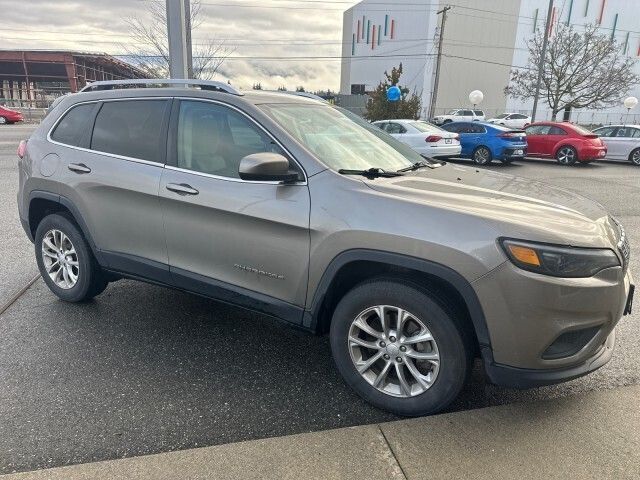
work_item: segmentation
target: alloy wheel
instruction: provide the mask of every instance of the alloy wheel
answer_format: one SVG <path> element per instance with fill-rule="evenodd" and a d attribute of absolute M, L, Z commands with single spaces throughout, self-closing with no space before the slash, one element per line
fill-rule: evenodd
<path fill-rule="evenodd" d="M 60 230 L 56 229 L 52 229 L 45 234 L 42 241 L 42 257 L 44 266 L 47 273 L 53 282 L 59 287 L 66 290 L 73 288 L 77 284 L 79 273 L 79 265 L 78 256 L 74 246 L 68 236 Z"/>
<path fill-rule="evenodd" d="M 488 149 L 483 147 L 479 147 L 475 152 L 474 155 L 474 159 L 475 163 L 482 165 L 483 165 L 489 162 L 490 158 L 490 153 Z"/>
<path fill-rule="evenodd" d="M 0 117 L 0 124 L 5 124 L 7 121 L 5 117 L 1 116 Z"/>
<path fill-rule="evenodd" d="M 558 162 L 565 165 L 571 164 L 575 161 L 576 153 L 572 148 L 568 147 L 563 147 L 558 151 L 557 158 Z"/>
<path fill-rule="evenodd" d="M 353 320 L 350 327 L 347 341 L 352 362 L 357 371 L 368 383 L 381 392 L 396 397 L 409 398 L 423 393 L 431 387 L 436 380 L 440 366 L 440 354 L 435 340 L 426 325 L 414 315 L 399 307 L 387 305 L 378 305 L 366 309 Z"/>
<path fill-rule="evenodd" d="M 640 166 L 640 149 L 636 149 L 631 155 L 631 162 L 636 165 L 639 166 Z"/>

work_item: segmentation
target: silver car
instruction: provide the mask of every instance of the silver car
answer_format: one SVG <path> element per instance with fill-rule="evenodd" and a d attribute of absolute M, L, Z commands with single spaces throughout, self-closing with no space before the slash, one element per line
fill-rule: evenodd
<path fill-rule="evenodd" d="M 429 161 L 376 127 L 325 102 L 284 94 L 257 91 L 241 92 L 224 83 L 189 80 L 130 80 L 94 83 L 88 92 L 70 95 L 59 102 L 20 149 L 18 211 L 25 232 L 34 243 L 35 261 L 49 289 L 63 301 L 80 302 L 99 295 L 110 282 L 126 277 L 193 292 L 264 313 L 312 332 L 328 333 L 335 364 L 347 383 L 370 403 L 400 415 L 422 415 L 442 410 L 459 394 L 470 372 L 475 357 L 481 357 L 488 380 L 499 385 L 523 388 L 561 382 L 596 370 L 612 358 L 617 321 L 631 311 L 634 287 L 629 267 L 630 249 L 624 227 L 599 204 L 571 192 L 505 174 Z"/>
<path fill-rule="evenodd" d="M 640 166 L 640 125 L 610 125 L 595 129 L 593 132 L 601 137 L 607 147 L 607 158 L 622 160 L 627 160 L 636 166 Z"/>
<path fill-rule="evenodd" d="M 415 151 L 421 155 L 432 158 L 443 158 L 458 157 L 461 152 L 461 147 L 458 134 L 450 132 L 422 120 L 401 119 L 383 120 L 372 123 L 395 138 L 408 145 Z"/>

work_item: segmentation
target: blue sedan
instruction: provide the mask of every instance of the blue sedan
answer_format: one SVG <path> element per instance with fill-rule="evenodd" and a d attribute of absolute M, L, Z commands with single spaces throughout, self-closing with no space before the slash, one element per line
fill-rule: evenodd
<path fill-rule="evenodd" d="M 488 165 L 494 158 L 505 163 L 510 163 L 514 160 L 524 158 L 527 151 L 526 135 L 524 131 L 512 130 L 498 125 L 480 122 L 453 122 L 444 125 L 440 128 L 459 134 L 459 138 L 462 149 L 460 157 L 472 158 L 477 165 Z"/>

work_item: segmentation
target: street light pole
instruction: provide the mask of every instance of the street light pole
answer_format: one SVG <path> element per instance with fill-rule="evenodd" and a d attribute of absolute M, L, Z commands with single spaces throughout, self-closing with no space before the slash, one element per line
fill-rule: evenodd
<path fill-rule="evenodd" d="M 544 68 L 544 65 L 550 30 L 551 20 L 554 0 L 549 0 L 548 11 L 547 13 L 546 24 L 543 40 L 541 56 L 539 62 L 538 69 L 538 73 L 535 92 L 533 108 L 531 118 L 532 124 L 535 120 L 537 111 L 538 101 Z"/>
<path fill-rule="evenodd" d="M 166 0 L 166 11 L 169 54 L 169 68 L 170 78 L 181 79 L 185 79 L 189 77 L 188 66 L 187 41 L 187 24 L 184 0 Z"/>
<path fill-rule="evenodd" d="M 442 49 L 447 13 L 452 7 L 451 6 L 447 6 L 437 12 L 437 15 L 442 14 L 442 18 L 439 35 L 435 74 L 434 83 L 431 99 L 428 118 L 432 119 L 434 115 L 436 106 L 439 83 Z"/>

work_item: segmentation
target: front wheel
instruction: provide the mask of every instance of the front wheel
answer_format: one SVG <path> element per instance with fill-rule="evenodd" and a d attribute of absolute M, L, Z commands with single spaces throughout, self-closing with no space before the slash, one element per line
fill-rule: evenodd
<path fill-rule="evenodd" d="M 34 240 L 36 257 L 41 276 L 51 291 L 61 299 L 70 302 L 78 302 L 90 299 L 103 291 L 108 283 L 80 230 L 74 222 L 65 215 L 57 214 L 51 214 L 44 218 L 40 223 L 37 228 Z"/>
<path fill-rule="evenodd" d="M 492 162 L 492 153 L 488 148 L 484 146 L 479 146 L 473 153 L 472 159 L 475 163 L 479 165 L 486 165 Z"/>
<path fill-rule="evenodd" d="M 573 147 L 569 146 L 563 146 L 557 151 L 556 155 L 556 159 L 559 164 L 564 165 L 573 165 L 578 161 L 578 157 L 577 152 Z"/>
<path fill-rule="evenodd" d="M 7 123 L 7 119 L 5 117 L 1 116 L 0 117 L 0 124 L 5 124 Z"/>
<path fill-rule="evenodd" d="M 465 346 L 462 331 L 457 323 L 456 310 L 445 302 L 413 285 L 392 280 L 378 279 L 360 284 L 345 295 L 334 311 L 330 332 L 331 349 L 336 366 L 348 385 L 363 398 L 377 407 L 402 416 L 415 416 L 435 413 L 443 409 L 456 398 L 465 383 L 471 362 L 470 349 Z"/>
<path fill-rule="evenodd" d="M 630 153 L 629 159 L 631 163 L 637 166 L 640 166 L 640 148 L 637 148 Z"/>

